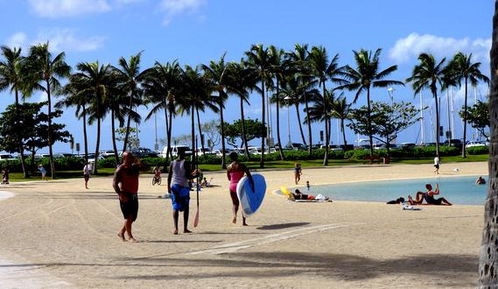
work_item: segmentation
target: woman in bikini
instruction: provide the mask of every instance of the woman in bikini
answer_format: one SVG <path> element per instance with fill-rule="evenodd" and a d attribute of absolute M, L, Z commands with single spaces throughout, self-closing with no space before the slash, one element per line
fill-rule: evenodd
<path fill-rule="evenodd" d="M 246 175 L 248 176 L 253 187 L 252 177 L 249 171 L 246 166 L 238 161 L 238 155 L 236 152 L 232 152 L 229 156 L 232 162 L 227 168 L 227 177 L 230 182 L 229 187 L 230 194 L 232 201 L 233 206 L 232 208 L 233 216 L 232 223 L 235 224 L 237 220 L 237 215 L 240 203 L 236 191 L 238 182 Z M 242 213 L 242 225 L 247 227 L 246 218 Z"/>
<path fill-rule="evenodd" d="M 453 205 L 444 198 L 440 198 L 436 199 L 435 200 L 434 195 L 439 195 L 439 186 L 437 183 L 434 192 L 432 189 L 432 185 L 430 184 L 426 184 L 426 192 L 417 192 L 416 199 L 417 200 L 413 200 L 411 196 L 408 196 L 409 202 L 412 205 L 417 205 L 422 204 L 423 200 L 425 199 L 428 205 L 445 205 L 450 206 Z"/>

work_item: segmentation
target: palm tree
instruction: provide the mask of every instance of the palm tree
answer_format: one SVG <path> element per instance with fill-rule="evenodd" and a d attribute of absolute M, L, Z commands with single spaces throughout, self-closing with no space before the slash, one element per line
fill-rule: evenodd
<path fill-rule="evenodd" d="M 345 131 L 345 125 L 344 123 L 346 119 L 349 119 L 350 115 L 350 104 L 348 104 L 345 97 L 340 97 L 338 98 L 333 100 L 330 107 L 331 111 L 331 117 L 334 118 L 339 119 L 340 121 L 341 130 L 343 138 L 344 150 L 347 150 L 347 143 Z"/>
<path fill-rule="evenodd" d="M 224 104 L 228 98 L 229 91 L 233 90 L 231 87 L 232 84 L 229 79 L 228 73 L 229 65 L 224 61 L 225 55 L 224 53 L 218 62 L 214 61 L 210 61 L 209 65 L 201 65 L 202 70 L 204 71 L 204 75 L 211 83 L 212 90 L 217 92 L 217 96 L 215 96 L 216 101 L 218 105 L 218 111 L 220 115 L 220 128 L 221 138 L 222 168 L 225 169 L 226 167 L 226 156 L 225 137 L 224 108 Z"/>
<path fill-rule="evenodd" d="M 111 66 L 111 72 L 110 72 L 106 88 L 106 93 L 103 100 L 103 109 L 105 112 L 110 111 L 111 131 L 111 139 L 113 146 L 115 164 L 116 168 L 119 164 L 119 156 L 116 141 L 116 130 L 115 121 L 118 120 L 120 128 L 124 126 L 125 118 L 127 114 L 129 120 L 133 119 L 135 122 L 139 122 L 141 116 L 128 107 L 129 103 L 128 102 L 129 96 L 125 90 L 120 86 L 122 75 L 119 75 Z"/>
<path fill-rule="evenodd" d="M 272 55 L 269 53 L 268 48 L 263 48 L 265 47 L 261 44 L 257 45 L 252 45 L 249 51 L 245 52 L 247 59 L 247 65 L 256 71 L 258 75 L 259 81 L 261 86 L 260 91 L 262 98 L 262 124 L 266 129 L 266 111 L 265 107 L 266 99 L 266 85 L 270 82 L 271 78 L 271 71 L 270 71 L 272 60 Z M 265 141 L 265 137 L 261 137 L 261 149 L 260 168 L 264 168 Z"/>
<path fill-rule="evenodd" d="M 278 49 L 274 46 L 272 44 L 269 48 L 269 52 L 272 56 L 272 62 L 270 68 L 270 70 L 273 75 L 275 79 L 275 86 L 276 92 L 274 96 L 271 100 L 276 103 L 276 116 L 277 136 L 277 140 L 278 148 L 281 160 L 284 160 L 283 150 L 280 135 L 280 101 L 281 103 L 280 89 L 282 84 L 285 80 L 286 68 L 284 65 L 284 58 L 283 60 L 284 53 L 284 49 Z"/>
<path fill-rule="evenodd" d="M 4 60 L 0 62 L 0 91 L 8 89 L 12 93 L 14 93 L 15 99 L 15 107 L 16 113 L 19 109 L 19 94 L 24 88 L 23 73 L 23 65 L 24 57 L 21 56 L 21 48 L 14 48 L 12 49 L 3 45 L 1 49 Z M 18 140 L 19 146 L 19 151 L 22 169 L 24 178 L 28 178 L 28 171 L 25 164 L 24 147 L 21 139 Z"/>
<path fill-rule="evenodd" d="M 28 90 L 40 90 L 46 93 L 48 102 L 48 115 L 51 116 L 52 106 L 52 102 L 51 97 L 53 92 L 61 88 L 60 80 L 69 76 L 70 74 L 71 68 L 65 61 L 65 53 L 61 52 L 54 57 L 49 50 L 49 43 L 36 45 L 31 47 L 26 66 L 29 73 L 30 81 L 27 82 L 32 86 Z M 51 173 L 51 177 L 55 179 L 55 164 L 53 158 L 52 124 L 51 117 L 50 116 L 48 119 L 48 127 L 47 138 L 49 145 L 49 153 Z"/>
<path fill-rule="evenodd" d="M 435 101 L 436 125 L 436 156 L 439 156 L 439 136 L 440 128 L 439 107 L 439 103 L 437 94 L 438 90 L 436 86 L 440 85 L 441 91 L 447 87 L 447 67 L 444 67 L 445 58 L 444 58 L 438 62 L 431 54 L 423 53 L 418 56 L 419 63 L 414 68 L 411 77 L 407 78 L 406 82 L 411 82 L 415 94 L 417 94 L 423 89 L 430 89 Z"/>
<path fill-rule="evenodd" d="M 489 78 L 481 73 L 480 68 L 481 62 L 472 62 L 472 53 L 466 56 L 463 52 L 458 52 L 453 58 L 449 65 L 449 69 L 450 77 L 454 79 L 460 86 L 463 80 L 465 93 L 464 98 L 464 115 L 467 115 L 467 111 L 468 89 L 468 83 L 475 87 L 479 81 L 483 81 L 489 84 Z M 467 126 L 467 121 L 464 117 L 463 137 L 462 156 L 464 159 L 466 156 L 465 149 Z"/>
<path fill-rule="evenodd" d="M 207 77 L 204 77 L 200 72 L 199 68 L 193 68 L 187 65 L 185 69 L 185 85 L 186 83 L 188 97 L 187 98 L 190 106 L 192 106 L 195 111 L 197 117 L 197 121 L 199 133 L 201 140 L 201 147 L 203 152 L 205 152 L 204 144 L 203 141 L 201 123 L 199 111 L 203 112 L 208 108 L 217 114 L 218 110 L 218 97 L 212 97 L 211 92 L 214 89 Z M 193 138 L 193 148 L 195 143 Z"/>
<path fill-rule="evenodd" d="M 120 78 L 120 89 L 126 93 L 128 98 L 127 115 L 126 128 L 122 152 L 126 151 L 127 149 L 130 128 L 132 117 L 138 124 L 140 121 L 140 114 L 133 114 L 134 108 L 142 104 L 142 90 L 140 86 L 141 73 L 140 72 L 141 51 L 139 53 L 130 57 L 129 61 L 122 57 L 118 61 L 120 68 L 113 67 Z"/>
<path fill-rule="evenodd" d="M 85 87 L 81 87 L 80 83 L 78 82 L 78 78 L 73 75 L 69 76 L 69 83 L 65 85 L 60 94 L 65 96 L 65 98 L 54 105 L 56 108 L 69 107 L 76 107 L 75 115 L 78 119 L 82 119 L 83 125 L 84 147 L 84 159 L 86 164 L 88 161 L 88 147 L 87 126 L 88 106 L 90 105 L 92 96 L 84 93 L 86 89 Z"/>
<path fill-rule="evenodd" d="M 145 119 L 147 120 L 154 114 L 162 109 L 164 111 L 167 140 L 167 146 L 166 161 L 168 161 L 171 153 L 171 143 L 173 118 L 176 113 L 175 97 L 183 86 L 183 82 L 182 78 L 183 72 L 177 61 L 172 61 L 174 62 L 163 64 L 156 62 L 153 67 L 148 69 L 141 73 L 140 80 L 144 89 L 144 93 L 146 98 L 146 103 L 151 103 L 154 105 Z"/>
<path fill-rule="evenodd" d="M 339 56 L 337 54 L 329 61 L 326 49 L 320 46 L 321 47 L 313 47 L 309 56 L 309 61 L 311 65 L 313 76 L 317 78 L 319 85 L 322 89 L 323 105 L 325 120 L 325 134 L 326 144 L 323 164 L 324 166 L 328 165 L 328 159 L 330 132 L 329 105 L 332 101 L 330 99 L 326 99 L 326 83 L 329 79 L 336 83 L 342 83 L 345 81 L 337 76 L 341 75 L 344 68 L 339 66 L 338 62 Z"/>
<path fill-rule="evenodd" d="M 323 122 L 327 130 L 330 128 L 331 114 L 331 108 L 334 101 L 334 90 L 325 90 L 325 96 L 323 96 L 317 91 L 309 98 L 314 104 L 309 108 L 309 112 L 305 118 L 305 123 L 314 122 Z M 325 146 L 329 146 L 330 142 L 330 134 L 326 134 L 324 144 Z"/>
<path fill-rule="evenodd" d="M 281 96 L 287 101 L 287 105 L 293 105 L 295 106 L 299 129 L 302 139 L 304 145 L 307 146 L 306 141 L 303 130 L 302 125 L 299 106 L 303 101 L 306 106 L 305 111 L 306 113 L 305 118 L 307 118 L 309 113 L 310 109 L 308 105 L 309 100 L 317 94 L 319 94 L 318 90 L 314 88 L 316 85 L 316 81 L 306 78 L 304 78 L 292 73 L 290 73 L 286 78 L 283 88 L 281 92 Z M 307 122 L 309 129 L 311 126 L 311 122 Z"/>
<path fill-rule="evenodd" d="M 498 282 L 498 275 L 496 265 L 498 261 L 498 243 L 495 241 L 498 240 L 498 224 L 496 221 L 498 217 L 497 207 L 498 191 L 496 184 L 496 177 L 498 173 L 497 143 L 498 111 L 498 76 L 496 72 L 498 71 L 498 1 L 495 1 L 495 7 L 493 20 L 492 45 L 490 52 L 490 60 L 491 82 L 489 101 L 491 132 L 490 140 L 492 141 L 489 160 L 489 180 L 490 184 L 487 198 L 485 204 L 485 217 L 481 244 L 480 249 L 479 274 L 479 284 L 478 288 L 494 288 Z"/>
<path fill-rule="evenodd" d="M 309 53 L 307 44 L 299 45 L 301 44 L 295 44 L 294 50 L 290 52 L 286 53 L 285 60 L 286 66 L 290 67 L 289 68 L 289 73 L 293 74 L 298 77 L 298 83 L 312 83 L 311 70 L 311 66 L 309 60 Z M 310 157 L 312 152 L 312 132 L 311 121 L 308 124 L 308 144 L 309 142 L 308 150 Z M 309 100 L 306 94 L 302 95 L 298 95 L 297 99 L 302 99 L 305 105 L 305 111 L 307 117 L 309 110 Z M 303 140 L 303 144 L 306 146 L 307 144 L 305 140 L 300 121 L 299 122 L 300 129 Z"/>
<path fill-rule="evenodd" d="M 382 50 L 378 48 L 373 55 L 371 51 L 362 50 L 358 51 L 353 51 L 356 64 L 356 69 L 351 67 L 348 65 L 344 68 L 343 75 L 344 79 L 347 83 L 338 87 L 340 89 L 357 90 L 353 102 L 355 104 L 362 92 L 366 91 L 367 101 L 368 124 L 370 151 L 370 156 L 373 157 L 373 137 L 371 131 L 371 110 L 370 91 L 372 87 L 377 87 L 381 88 L 396 85 L 404 85 L 403 82 L 395 80 L 386 80 L 385 78 L 393 72 L 397 70 L 397 65 L 393 65 L 379 72 L 379 58 Z"/>
<path fill-rule="evenodd" d="M 89 116 L 88 122 L 91 124 L 96 121 L 97 123 L 97 132 L 95 152 L 95 165 L 92 167 L 95 175 L 97 172 L 97 163 L 99 155 L 101 128 L 101 122 L 107 112 L 105 101 L 107 98 L 109 87 L 113 77 L 114 77 L 112 68 L 109 64 L 104 65 L 100 65 L 98 61 L 90 63 L 88 62 L 79 63 L 76 67 L 78 71 L 72 77 L 82 89 L 80 93 L 84 95 L 92 96 L 91 104 L 88 110 Z"/>
<path fill-rule="evenodd" d="M 233 62 L 229 64 L 229 68 L 227 72 L 228 83 L 227 88 L 229 88 L 229 93 L 234 94 L 238 96 L 240 100 L 240 108 L 242 131 L 242 140 L 246 157 L 249 159 L 249 155 L 248 144 L 246 134 L 245 118 L 244 107 L 244 102 L 250 105 L 249 100 L 249 92 L 257 89 L 257 76 L 254 70 L 250 68 L 245 67 L 243 63 L 237 63 Z"/>

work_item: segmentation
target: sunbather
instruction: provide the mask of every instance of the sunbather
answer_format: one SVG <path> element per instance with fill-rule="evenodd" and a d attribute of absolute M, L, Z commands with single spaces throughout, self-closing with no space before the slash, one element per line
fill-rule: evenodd
<path fill-rule="evenodd" d="M 424 193 L 425 192 L 417 192 L 416 198 L 415 200 L 410 196 L 408 196 L 408 200 L 411 206 L 412 205 L 417 205 L 422 204 L 424 199 L 428 205 L 447 205 L 449 206 L 453 205 L 444 198 L 441 198 L 435 199 L 434 196 L 439 194 L 439 186 L 437 183 L 434 191 L 432 191 L 432 185 L 430 184 L 426 184 L 426 189 L 428 190 Z"/>
<path fill-rule="evenodd" d="M 299 189 L 296 189 L 294 193 L 291 193 L 290 197 L 294 199 L 295 200 L 329 200 L 329 197 L 324 197 L 318 198 L 318 196 L 309 195 L 301 193 Z"/>

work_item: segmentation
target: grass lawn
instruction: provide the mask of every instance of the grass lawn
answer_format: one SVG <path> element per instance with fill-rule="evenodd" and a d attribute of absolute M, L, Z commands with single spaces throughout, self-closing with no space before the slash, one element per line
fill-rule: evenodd
<path fill-rule="evenodd" d="M 489 157 L 488 153 L 481 155 L 469 155 L 467 158 L 463 159 L 459 156 L 449 156 L 440 158 L 443 165 L 446 163 L 465 162 L 472 162 L 487 161 Z M 425 157 L 427 158 L 407 159 L 392 159 L 390 163 L 397 164 L 433 164 L 433 157 Z M 293 168 L 296 161 L 267 161 L 265 164 L 265 168 L 270 169 Z M 364 161 L 357 161 L 345 159 L 329 159 L 329 166 L 340 166 L 351 165 L 368 164 Z M 58 179 L 77 178 L 82 178 L 82 170 L 75 170 L 73 171 L 57 171 L 56 175 Z M 35 181 L 40 180 L 40 174 L 38 173 L 27 179 L 22 178 L 22 173 L 10 173 L 10 182 L 29 181 Z M 324 160 L 303 160 L 298 162 L 304 167 L 321 167 Z M 200 164 L 199 166 L 202 171 L 219 171 L 221 169 L 219 164 Z M 111 168 L 100 168 L 98 174 L 94 177 L 100 177 L 113 175 L 115 169 Z M 252 161 L 246 163 L 250 169 L 259 169 L 259 162 Z"/>

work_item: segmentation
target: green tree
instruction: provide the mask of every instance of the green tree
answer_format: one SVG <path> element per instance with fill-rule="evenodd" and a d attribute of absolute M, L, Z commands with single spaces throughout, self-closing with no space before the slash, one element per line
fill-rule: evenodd
<path fill-rule="evenodd" d="M 366 135 L 370 133 L 374 138 L 386 145 L 388 157 L 390 154 L 390 146 L 392 141 L 395 140 L 398 134 L 405 129 L 409 127 L 420 119 L 416 117 L 420 111 L 414 106 L 412 104 L 403 102 L 390 104 L 379 102 L 374 102 L 371 104 L 370 117 L 368 114 L 369 109 L 367 105 L 357 109 L 353 109 L 351 115 L 351 123 L 347 125 L 356 132 L 355 133 Z"/>
<path fill-rule="evenodd" d="M 169 63 L 163 64 L 156 62 L 153 67 L 145 70 L 140 77 L 144 91 L 145 100 L 145 104 L 152 104 L 153 106 L 146 117 L 146 121 L 153 115 L 161 110 L 163 110 L 165 118 L 166 138 L 167 151 L 166 156 L 166 162 L 171 155 L 171 148 L 172 134 L 173 118 L 176 114 L 176 98 L 181 92 L 183 85 L 183 72 L 178 62 L 174 61 Z"/>
<path fill-rule="evenodd" d="M 367 112 L 367 117 L 370 118 L 371 106 L 370 92 L 372 87 L 376 88 L 377 87 L 381 88 L 396 85 L 404 85 L 403 82 L 395 80 L 386 80 L 385 78 L 387 77 L 393 72 L 397 70 L 397 65 L 393 65 L 383 70 L 379 71 L 379 58 L 382 50 L 379 48 L 372 55 L 372 52 L 367 50 L 353 51 L 356 65 L 356 68 L 352 68 L 348 64 L 345 68 L 343 76 L 347 83 L 338 87 L 340 89 L 357 90 L 353 102 L 355 104 L 362 92 L 366 92 Z M 373 136 L 369 134 L 370 154 L 373 157 Z"/>
<path fill-rule="evenodd" d="M 247 59 L 247 65 L 256 71 L 258 75 L 259 80 L 261 87 L 259 91 L 262 97 L 261 109 L 262 113 L 262 122 L 264 127 L 266 127 L 266 89 L 268 86 L 268 84 L 271 80 L 271 63 L 273 62 L 272 57 L 267 48 L 266 48 L 261 44 L 256 45 L 252 45 L 249 51 L 245 52 Z M 260 168 L 264 168 L 265 141 L 265 137 L 261 137 L 261 149 Z"/>
<path fill-rule="evenodd" d="M 9 105 L 0 117 L 0 149 L 4 150 L 11 153 L 19 152 L 19 139 L 25 149 L 32 153 L 31 162 L 34 171 L 34 156 L 37 149 L 43 148 L 49 146 L 47 135 L 49 118 L 47 114 L 41 112 L 41 110 L 48 102 L 42 102 L 40 103 L 24 103 L 16 105 Z M 71 136 L 68 131 L 64 130 L 65 125 L 56 123 L 52 123 L 51 139 L 55 141 L 68 142 Z M 53 110 L 50 119 L 56 119 L 62 115 L 62 110 Z M 22 131 L 18 128 L 22 126 Z"/>
<path fill-rule="evenodd" d="M 141 118 L 139 114 L 135 112 L 135 108 L 141 105 L 143 101 L 142 98 L 143 93 L 140 84 L 142 78 L 140 71 L 141 52 L 132 56 L 127 60 L 121 56 L 118 62 L 120 67 L 114 67 L 114 69 L 118 75 L 119 79 L 119 88 L 126 94 L 128 99 L 127 106 L 124 112 L 127 116 L 125 136 L 123 142 L 123 152 L 127 150 L 128 140 L 130 132 L 130 127 L 132 118 L 136 123 L 140 123 Z"/>
<path fill-rule="evenodd" d="M 233 83 L 230 79 L 229 70 L 229 64 L 225 62 L 225 54 L 223 54 L 218 61 L 212 61 L 207 65 L 201 65 L 202 70 L 204 71 L 204 75 L 210 82 L 213 92 L 217 92 L 217 95 L 213 96 L 218 106 L 218 111 L 220 115 L 220 121 L 221 147 L 222 147 L 221 151 L 222 155 L 221 159 L 222 163 L 221 166 L 224 170 L 226 167 L 225 145 L 224 110 L 224 105 L 227 99 L 230 92 L 234 92 Z"/>
<path fill-rule="evenodd" d="M 436 125 L 436 130 L 435 134 L 436 138 L 436 155 L 439 156 L 439 147 L 440 143 L 439 134 L 440 128 L 439 105 L 438 97 L 437 93 L 439 84 L 440 89 L 443 90 L 447 87 L 448 75 L 448 69 L 444 65 L 446 59 L 444 58 L 438 62 L 431 54 L 423 53 L 418 56 L 419 63 L 414 68 L 411 76 L 406 81 L 412 83 L 412 88 L 414 89 L 414 93 L 417 94 L 424 89 L 429 89 L 433 96 L 435 103 Z"/>
<path fill-rule="evenodd" d="M 26 70 L 29 74 L 29 79 L 27 82 L 29 86 L 29 91 L 40 90 L 46 93 L 48 101 L 48 115 L 51 115 L 52 109 L 52 96 L 53 92 L 61 88 L 60 80 L 61 80 L 69 76 L 72 68 L 65 62 L 65 53 L 62 52 L 54 56 L 49 49 L 49 43 L 31 46 L 29 55 L 26 61 Z M 51 177 L 55 179 L 55 164 L 53 158 L 53 149 L 52 147 L 55 141 L 51 139 L 52 135 L 52 130 L 51 117 L 48 120 L 48 137 L 50 161 Z"/>
<path fill-rule="evenodd" d="M 92 96 L 91 104 L 88 110 L 89 115 L 88 122 L 90 125 L 97 121 L 97 131 L 95 153 L 95 160 L 98 160 L 100 144 L 101 130 L 101 122 L 107 112 L 106 104 L 105 102 L 108 96 L 109 87 L 113 80 L 113 75 L 111 65 L 102 65 L 97 62 L 84 62 L 78 64 L 76 67 L 78 71 L 72 77 L 72 81 L 76 82 L 78 86 L 82 88 L 80 92 L 85 95 Z M 98 171 L 97 166 L 97 161 L 93 167 L 94 173 L 95 175 Z"/>
<path fill-rule="evenodd" d="M 345 81 L 338 77 L 343 75 L 344 67 L 338 65 L 339 56 L 337 53 L 330 61 L 327 52 L 325 48 L 321 46 L 317 47 L 313 47 L 308 58 L 312 68 L 312 74 L 318 81 L 319 86 L 322 88 L 322 96 L 323 100 L 322 102 L 324 113 L 324 117 L 323 121 L 325 125 L 325 151 L 323 163 L 324 166 L 328 165 L 329 142 L 331 133 L 330 118 L 329 110 L 330 111 L 331 100 L 327 95 L 327 91 L 326 84 L 328 80 L 330 80 L 335 83 L 344 83 Z"/>
<path fill-rule="evenodd" d="M 477 101 L 478 102 L 471 107 L 467 108 L 463 106 L 459 113 L 460 117 L 467 120 L 467 121 L 473 128 L 478 130 L 480 134 L 484 136 L 489 141 L 489 134 L 486 129 L 490 127 L 490 123 L 489 104 L 487 102 Z"/>
<path fill-rule="evenodd" d="M 116 140 L 119 141 L 123 142 L 126 140 L 128 143 L 127 147 L 131 150 L 138 149 L 140 146 L 140 140 L 137 135 L 140 133 L 140 130 L 136 128 L 130 127 L 129 129 L 126 127 L 122 127 L 115 130 L 116 135 L 117 133 Z"/>
<path fill-rule="evenodd" d="M 7 90 L 14 94 L 15 98 L 15 106 L 18 111 L 19 101 L 19 95 L 25 87 L 24 83 L 23 74 L 23 64 L 24 58 L 21 54 L 21 48 L 10 48 L 3 45 L 1 48 L 3 59 L 0 63 L 0 91 Z M 18 142 L 21 165 L 23 172 L 24 179 L 28 177 L 28 172 L 25 163 L 24 148 L 22 144 L 22 140 L 19 138 Z"/>
<path fill-rule="evenodd" d="M 202 129 L 205 133 L 207 137 L 207 143 L 211 151 L 215 148 L 214 147 L 221 143 L 221 138 L 220 125 L 219 120 L 212 120 L 202 124 Z"/>
<path fill-rule="evenodd" d="M 350 117 L 350 104 L 348 104 L 346 98 L 344 97 L 340 97 L 333 100 L 330 107 L 331 109 L 331 117 L 334 118 L 339 119 L 340 121 L 341 132 L 343 137 L 344 150 L 347 150 L 347 143 L 345 131 L 345 120 L 349 119 Z"/>
<path fill-rule="evenodd" d="M 234 147 L 238 147 L 237 143 L 237 139 L 241 140 L 240 148 L 244 145 L 243 138 L 243 133 L 241 129 L 242 128 L 241 119 L 235 121 L 233 124 L 225 123 L 227 142 Z M 246 132 L 246 139 L 248 142 L 256 138 L 266 137 L 266 129 L 262 122 L 258 121 L 258 119 L 255 120 L 251 119 L 244 120 L 245 124 Z"/>
<path fill-rule="evenodd" d="M 460 85 L 464 84 L 464 108 L 463 119 L 464 123 L 463 128 L 463 143 L 466 144 L 467 132 L 467 123 L 468 121 L 466 117 L 467 115 L 466 111 L 468 107 L 467 100 L 468 102 L 468 86 L 469 82 L 474 87 L 481 81 L 489 83 L 489 78 L 480 72 L 480 68 L 481 62 L 472 62 L 472 54 L 467 55 L 461 52 L 458 52 L 449 63 L 449 73 L 456 83 Z M 462 157 L 465 158 L 466 157 L 465 148 L 465 144 L 462 147 Z"/>

